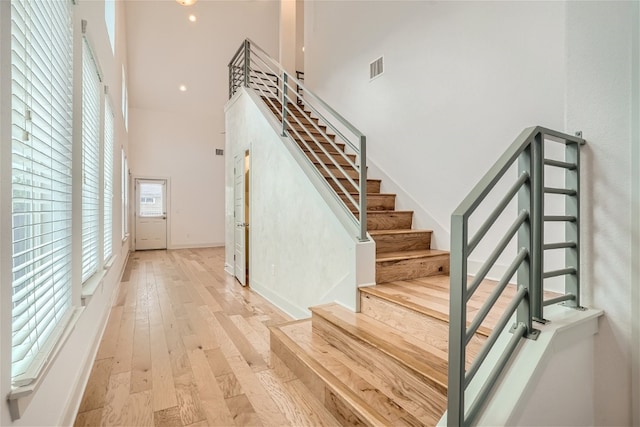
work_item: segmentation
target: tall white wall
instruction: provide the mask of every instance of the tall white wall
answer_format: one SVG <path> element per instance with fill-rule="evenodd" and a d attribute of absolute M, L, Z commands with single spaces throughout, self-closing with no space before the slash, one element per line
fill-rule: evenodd
<path fill-rule="evenodd" d="M 103 1 L 82 1 L 73 6 L 75 47 L 81 46 L 81 20 L 88 21 L 87 34 L 103 74 L 104 84 L 108 86 L 115 117 L 114 178 L 113 221 L 113 263 L 93 295 L 88 301 L 78 321 L 55 357 L 49 364 L 45 375 L 30 398 L 25 411 L 19 420 L 12 423 L 6 399 L 11 389 L 10 361 L 11 357 L 11 208 L 10 196 L 11 170 L 9 117 L 5 114 L 10 105 L 8 64 L 10 59 L 8 31 L 10 27 L 10 2 L 0 2 L 0 19 L 2 31 L 0 38 L 0 127 L 0 183 L 0 263 L 0 395 L 3 401 L 0 405 L 0 426 L 38 426 L 69 425 L 73 423 L 93 362 L 129 249 L 130 240 L 122 241 L 121 236 L 122 213 L 121 194 L 121 149 L 128 150 L 128 138 L 121 110 L 121 90 L 122 66 L 127 63 L 125 18 L 123 2 L 116 1 L 116 42 L 114 54 L 110 45 L 105 24 Z M 74 287 L 74 304 L 80 305 L 80 285 Z M 74 261 L 80 262 L 80 247 L 74 247 Z M 82 82 L 76 79 L 73 89 L 80 93 Z M 80 56 L 76 50 L 75 65 L 81 67 Z M 74 131 L 79 128 L 75 123 Z"/>
<path fill-rule="evenodd" d="M 215 156 L 215 149 L 224 147 L 214 142 L 222 136 L 213 114 L 200 114 L 154 111 L 132 108 L 130 112 L 131 166 L 134 177 L 157 178 L 169 178 L 168 233 L 168 248 L 219 246 L 224 245 L 224 156 Z"/>
<path fill-rule="evenodd" d="M 130 165 L 134 177 L 169 178 L 170 206 L 168 210 L 168 248 L 224 246 L 224 157 L 215 155 L 215 149 L 224 149 L 225 143 L 224 106 L 228 99 L 228 62 L 247 36 L 272 55 L 278 51 L 278 4 L 274 2 L 201 1 L 194 6 L 185 8 L 172 2 L 154 1 L 144 2 L 127 2 L 127 12 L 132 20 L 128 21 L 133 86 L 131 93 L 132 106 L 130 115 L 131 153 Z M 192 13 L 198 18 L 194 24 L 185 18 Z M 184 83 L 187 90 L 183 93 L 177 88 Z"/>
<path fill-rule="evenodd" d="M 638 234 L 632 234 L 632 200 L 637 200 L 637 194 L 632 196 L 632 150 L 637 141 L 632 142 L 632 88 L 637 85 L 638 75 L 632 75 L 632 27 L 638 25 L 638 16 L 633 14 L 632 2 L 567 2 L 566 30 L 567 64 L 566 108 L 567 124 L 571 129 L 581 129 L 588 141 L 584 154 L 584 169 L 585 189 L 582 207 L 583 219 L 583 303 L 604 309 L 606 313 L 595 341 L 595 394 L 594 399 L 595 425 L 631 425 L 631 408 L 639 403 L 631 400 L 631 326 L 639 320 L 632 318 L 632 283 L 638 284 L 631 252 L 632 242 L 639 240 Z"/>
<path fill-rule="evenodd" d="M 640 196 L 632 193 L 632 165 L 633 137 L 633 117 L 632 94 L 639 76 L 631 74 L 637 39 L 632 44 L 632 29 L 638 26 L 637 6 L 630 2 L 472 2 L 348 1 L 344 2 L 310 2 L 305 9 L 305 68 L 307 84 L 367 134 L 370 158 L 432 216 L 421 223 L 449 224 L 449 215 L 464 196 L 523 128 L 536 124 L 567 132 L 582 130 L 588 142 L 583 155 L 583 303 L 605 309 L 605 316 L 594 342 L 594 412 L 596 425 L 631 425 L 631 339 L 632 311 L 639 313 L 638 296 L 633 300 L 632 283 L 639 283 L 632 269 L 631 246 L 640 236 L 632 232 L 632 199 L 637 203 Z M 368 64 L 382 54 L 385 58 L 385 74 L 369 83 Z M 637 337 L 633 347 L 637 354 L 639 345 Z"/>
<path fill-rule="evenodd" d="M 480 178 L 525 127 L 540 125 L 562 130 L 564 126 L 564 46 L 562 34 L 564 26 L 564 7 L 558 2 L 465 2 L 346 1 L 342 2 L 311 2 L 305 6 L 305 78 L 309 86 L 367 135 L 368 157 L 383 174 L 382 191 L 388 191 L 384 183 L 393 180 L 393 188 L 400 188 L 412 197 L 415 209 L 415 224 L 436 231 L 434 242 L 439 249 L 448 249 L 450 216 L 453 211 Z M 385 73 L 373 81 L 369 81 L 369 63 L 384 55 Z M 490 252 L 492 245 L 479 245 L 471 259 L 477 261 Z M 488 242 L 495 244 L 502 236 L 498 233 L 490 233 Z M 505 183 L 497 193 L 500 198 L 511 183 Z M 512 220 L 501 219 L 501 224 L 505 229 Z M 512 258 L 506 257 L 499 262 L 507 266 Z M 398 203 L 401 207 L 406 202 L 400 197 Z M 481 208 L 475 218 L 483 218 Z M 481 223 L 474 219 L 472 226 Z"/>

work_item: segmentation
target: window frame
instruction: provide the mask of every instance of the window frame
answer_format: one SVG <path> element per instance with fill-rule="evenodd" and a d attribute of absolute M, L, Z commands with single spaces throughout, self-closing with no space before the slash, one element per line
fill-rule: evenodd
<path fill-rule="evenodd" d="M 60 313 L 48 334 L 40 334 L 38 330 L 39 320 L 29 328 L 42 338 L 25 368 L 11 368 L 12 391 L 9 397 L 12 418 L 19 418 L 19 407 L 16 415 L 15 394 L 34 387 L 51 355 L 60 344 L 78 312 L 74 306 L 73 293 L 72 247 L 73 185 L 72 169 L 73 161 L 73 7 L 71 2 L 38 3 L 36 6 L 15 0 L 2 7 L 2 12 L 8 12 L 9 16 L 2 17 L 4 22 L 14 22 L 8 33 L 14 36 L 9 43 L 7 63 L 12 64 L 12 72 L 6 81 L 10 82 L 10 88 L 4 87 L 11 95 L 8 109 L 15 112 L 8 121 L 16 133 L 10 139 L 8 153 L 3 148 L 2 155 L 8 155 L 10 164 L 9 171 L 12 193 L 2 195 L 11 201 L 11 213 L 15 215 L 16 186 L 26 186 L 27 180 L 16 181 L 21 172 L 16 172 L 18 145 L 31 152 L 31 157 L 22 157 L 26 161 L 31 162 L 31 168 L 23 171 L 22 176 L 31 175 L 33 191 L 41 194 L 50 193 L 50 210 L 42 208 L 46 199 L 33 196 L 22 199 L 30 200 L 34 215 L 50 216 L 48 220 L 30 225 L 45 231 L 50 226 L 51 241 L 47 244 L 41 243 L 40 250 L 50 245 L 51 267 L 51 286 L 55 296 L 62 288 L 67 295 L 65 307 Z M 38 285 L 34 285 L 34 300 L 28 304 L 28 311 L 39 312 L 34 307 L 38 300 L 51 299 L 55 306 L 57 297 L 41 292 L 37 295 Z M 21 85 L 15 80 L 20 77 L 16 71 L 23 65 L 23 115 L 17 102 L 21 95 L 14 90 Z M 11 254 L 9 276 L 13 270 L 16 254 L 14 234 L 8 247 Z M 36 56 L 37 47 L 59 54 L 55 58 L 44 55 Z M 23 24 L 24 46 L 20 47 L 18 39 L 20 35 L 16 32 Z M 10 306 L 12 331 L 15 326 L 14 322 L 15 308 Z M 51 34 L 53 23 L 60 24 L 55 38 Z M 37 149 L 38 143 L 50 147 L 49 153 Z M 48 178 L 50 186 L 33 186 L 36 181 L 45 182 Z M 43 265 L 35 272 L 35 280 L 40 280 Z M 33 19 L 50 25 L 39 28 Z M 55 224 L 61 221 L 69 223 L 59 229 Z M 16 335 L 12 332 L 11 345 L 13 350 Z M 15 280 L 11 277 L 12 295 L 15 288 Z M 65 240 L 69 242 L 64 247 L 58 245 Z M 14 364 L 15 353 L 9 360 Z M 22 128 L 22 137 L 16 137 Z M 41 45 L 36 44 L 39 36 Z M 22 57 L 16 49 L 21 49 Z M 14 227 L 9 222 L 9 230 Z M 2 222 L 5 231 L 6 221 Z M 39 18 L 36 8 L 40 10 Z"/>

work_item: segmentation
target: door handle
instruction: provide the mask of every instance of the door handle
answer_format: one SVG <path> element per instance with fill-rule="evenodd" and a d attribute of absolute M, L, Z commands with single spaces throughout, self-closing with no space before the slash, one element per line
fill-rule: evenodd
<path fill-rule="evenodd" d="M 242 228 L 250 226 L 249 225 L 249 223 L 244 223 L 238 222 L 240 223 L 236 223 L 236 227 Z"/>

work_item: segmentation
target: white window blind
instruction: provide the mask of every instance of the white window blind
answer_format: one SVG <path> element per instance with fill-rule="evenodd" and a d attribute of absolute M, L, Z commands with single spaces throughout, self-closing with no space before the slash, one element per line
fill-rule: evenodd
<path fill-rule="evenodd" d="M 104 261 L 108 260 L 112 255 L 113 227 L 113 167 L 114 145 L 114 135 L 115 135 L 113 110 L 107 97 L 105 97 L 105 113 L 104 136 Z"/>
<path fill-rule="evenodd" d="M 72 26 L 70 1 L 11 0 L 12 155 L 12 385 L 17 386 L 29 384 L 36 378 L 56 340 L 70 316 L 72 306 L 71 301 L 72 135 Z"/>
<path fill-rule="evenodd" d="M 83 283 L 97 271 L 98 263 L 99 215 L 100 204 L 99 183 L 100 152 L 100 101 L 101 81 L 94 58 L 86 38 L 83 38 L 83 85 L 82 108 L 82 219 L 82 279 Z"/>
<path fill-rule="evenodd" d="M 121 154 L 122 175 L 121 180 L 122 211 L 122 239 L 124 240 L 128 233 L 128 194 L 129 182 L 128 165 L 127 160 L 124 149 L 122 149 Z"/>

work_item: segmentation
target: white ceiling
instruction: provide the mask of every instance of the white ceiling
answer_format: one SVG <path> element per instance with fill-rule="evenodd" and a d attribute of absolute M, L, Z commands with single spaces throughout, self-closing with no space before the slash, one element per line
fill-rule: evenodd
<path fill-rule="evenodd" d="M 245 37 L 253 39 L 273 56 L 277 58 L 279 10 L 279 2 L 266 0 L 241 0 L 229 1 L 201 0 L 193 6 L 183 7 L 173 0 L 126 0 L 129 104 L 131 108 L 189 113 L 221 113 L 228 95 L 227 64 Z M 187 18 L 191 14 L 195 14 L 198 20 L 194 24 Z M 179 90 L 180 84 L 188 87 L 186 93 Z"/>

